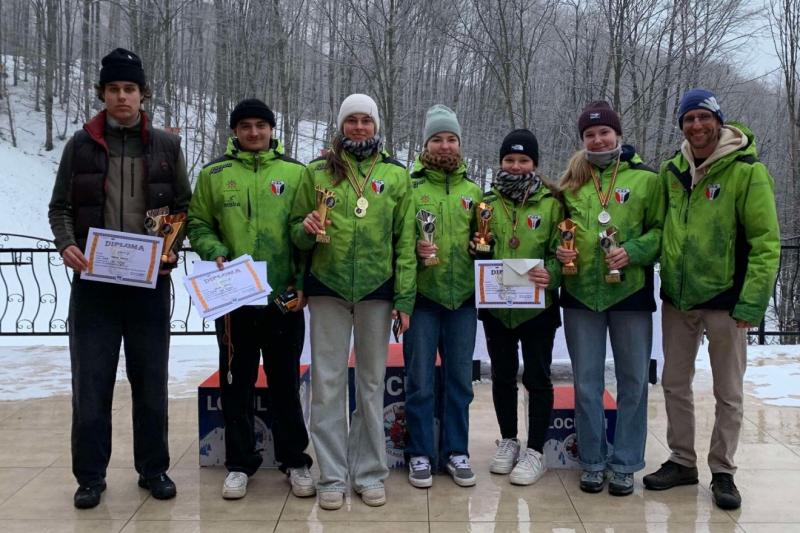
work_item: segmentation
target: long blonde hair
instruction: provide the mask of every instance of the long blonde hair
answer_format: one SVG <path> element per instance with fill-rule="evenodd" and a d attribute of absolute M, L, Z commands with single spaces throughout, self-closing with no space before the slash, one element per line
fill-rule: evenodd
<path fill-rule="evenodd" d="M 560 177 L 558 182 L 558 186 L 562 191 L 567 190 L 574 192 L 580 189 L 586 183 L 592 179 L 592 166 L 586 157 L 586 150 L 582 149 L 575 152 L 568 162 L 567 169 Z"/>

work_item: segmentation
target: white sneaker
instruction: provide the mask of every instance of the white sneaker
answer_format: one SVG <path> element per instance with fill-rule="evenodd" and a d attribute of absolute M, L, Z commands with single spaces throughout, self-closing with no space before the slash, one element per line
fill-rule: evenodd
<path fill-rule="evenodd" d="M 521 447 L 518 439 L 504 439 L 496 441 L 497 449 L 490 462 L 490 472 L 497 474 L 507 474 L 511 472 L 517 460 Z"/>
<path fill-rule="evenodd" d="M 451 455 L 446 466 L 448 472 L 451 476 L 456 484 L 463 487 L 468 487 L 476 485 L 476 476 L 473 472 L 467 455 Z"/>
<path fill-rule="evenodd" d="M 242 499 L 246 494 L 248 479 L 247 473 L 239 472 L 229 472 L 225 479 L 222 491 L 222 495 L 224 499 Z"/>
<path fill-rule="evenodd" d="M 369 506 L 374 507 L 383 506 L 386 502 L 386 496 L 384 486 L 380 486 L 364 490 L 359 493 L 364 503 Z"/>
<path fill-rule="evenodd" d="M 313 479 L 307 466 L 302 467 L 288 468 L 289 480 L 294 495 L 298 497 L 309 497 L 315 495 L 315 487 Z"/>
<path fill-rule="evenodd" d="M 547 469 L 544 463 L 544 458 L 543 454 L 531 448 L 528 448 L 520 454 L 518 462 L 511 472 L 509 479 L 512 484 L 519 485 L 530 485 L 536 482 L 543 476 Z"/>
<path fill-rule="evenodd" d="M 409 466 L 409 481 L 412 486 L 419 488 L 427 488 L 432 486 L 432 480 L 431 465 L 428 457 L 421 456 L 410 457 Z"/>
<path fill-rule="evenodd" d="M 326 510 L 336 510 L 342 507 L 344 500 L 344 494 L 339 491 L 324 491 L 319 493 L 319 507 Z"/>

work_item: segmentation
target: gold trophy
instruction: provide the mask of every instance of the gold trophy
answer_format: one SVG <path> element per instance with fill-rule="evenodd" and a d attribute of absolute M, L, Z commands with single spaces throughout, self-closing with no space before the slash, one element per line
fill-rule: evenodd
<path fill-rule="evenodd" d="M 476 246 L 476 251 L 483 253 L 487 253 L 491 251 L 491 248 L 489 244 L 490 221 L 493 216 L 493 209 L 491 205 L 483 202 L 478 204 L 476 209 L 478 216 L 478 235 L 479 241 Z"/>
<path fill-rule="evenodd" d="M 431 244 L 434 244 L 434 236 L 436 229 L 435 223 L 436 219 L 435 215 L 425 210 L 421 209 L 417 213 L 416 217 L 419 223 L 420 228 L 423 240 Z M 425 266 L 434 266 L 439 264 L 439 260 L 434 253 L 434 254 L 422 261 Z"/>
<path fill-rule="evenodd" d="M 149 234 L 163 237 L 164 241 L 161 258 L 161 263 L 168 263 L 170 252 L 172 252 L 177 243 L 177 239 L 181 232 L 182 227 L 186 222 L 186 213 L 180 213 L 170 216 L 168 207 L 160 207 L 162 208 L 153 209 L 146 211 L 144 225 Z"/>
<path fill-rule="evenodd" d="M 322 226 L 322 230 L 316 235 L 316 242 L 325 244 L 330 243 L 331 238 L 326 232 L 325 228 L 328 214 L 328 210 L 333 208 L 336 205 L 335 192 L 319 186 L 315 186 L 316 196 L 316 209 L 319 214 Z"/>
<path fill-rule="evenodd" d="M 599 233 L 599 243 L 606 256 L 619 247 L 616 240 L 617 228 L 613 226 L 610 226 Z M 622 272 L 618 269 L 610 269 L 608 274 L 604 277 L 607 283 L 620 283 L 622 279 Z"/>
<path fill-rule="evenodd" d="M 577 225 L 571 219 L 567 218 L 558 225 L 558 227 L 561 231 L 561 246 L 568 250 L 575 250 L 575 238 L 577 230 Z M 572 260 L 562 266 L 562 274 L 570 276 L 577 275 L 577 267 Z"/>

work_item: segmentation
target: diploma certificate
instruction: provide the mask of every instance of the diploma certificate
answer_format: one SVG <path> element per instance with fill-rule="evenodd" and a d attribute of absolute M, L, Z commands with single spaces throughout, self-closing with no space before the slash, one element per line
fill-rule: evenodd
<path fill-rule="evenodd" d="M 232 261 L 224 263 L 224 269 L 204 270 L 184 278 L 183 283 L 196 309 L 202 318 L 211 320 L 230 312 L 242 306 L 258 301 L 262 303 L 270 293 L 271 289 L 265 279 L 261 276 L 250 255 L 244 255 Z"/>
<path fill-rule="evenodd" d="M 504 265 L 502 260 L 475 260 L 475 302 L 477 308 L 545 308 L 545 289 L 533 286 L 509 286 L 503 284 L 503 275 Z"/>
<path fill-rule="evenodd" d="M 163 243 L 163 237 L 136 234 L 95 228 L 89 228 L 86 249 L 84 254 L 88 262 L 88 269 L 80 274 L 82 279 L 148 288 L 155 288 L 157 281 Z"/>

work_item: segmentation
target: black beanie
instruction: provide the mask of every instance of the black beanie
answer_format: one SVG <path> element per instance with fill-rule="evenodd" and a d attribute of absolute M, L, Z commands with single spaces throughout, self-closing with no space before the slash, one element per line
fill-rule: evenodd
<path fill-rule="evenodd" d="M 248 118 L 257 118 L 265 120 L 273 129 L 276 126 L 275 115 L 264 102 L 258 99 L 246 99 L 239 102 L 232 111 L 230 117 L 230 128 L 234 130 L 239 121 Z"/>
<path fill-rule="evenodd" d="M 579 136 L 582 137 L 584 131 L 590 127 L 598 125 L 604 125 L 612 128 L 618 135 L 622 135 L 622 130 L 620 120 L 618 115 L 606 101 L 594 101 L 585 107 L 578 119 L 578 128 Z"/>
<path fill-rule="evenodd" d="M 507 154 L 514 153 L 518 153 L 526 155 L 531 158 L 537 167 L 539 163 L 539 156 L 538 143 L 536 138 L 532 132 L 526 129 L 517 129 L 510 132 L 503 140 L 500 149 L 500 162 Z"/>
<path fill-rule="evenodd" d="M 146 86 L 145 75 L 141 60 L 137 54 L 122 48 L 116 48 L 107 55 L 101 61 L 100 79 L 99 83 L 101 86 L 111 82 L 120 81 L 127 81 L 136 83 L 141 87 Z"/>

